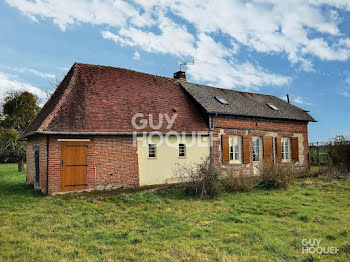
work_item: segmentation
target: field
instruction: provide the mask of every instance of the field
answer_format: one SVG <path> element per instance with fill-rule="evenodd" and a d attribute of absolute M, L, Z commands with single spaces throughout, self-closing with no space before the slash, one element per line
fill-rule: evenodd
<path fill-rule="evenodd" d="M 16 172 L 16 165 L 0 165 L 0 261 L 113 261 L 117 260 L 130 261 L 136 260 L 145 261 L 272 261 L 350 261 L 350 183 L 337 181 L 328 182 L 317 178 L 297 180 L 289 190 L 277 190 L 269 191 L 257 190 L 247 193 L 237 193 L 225 194 L 214 200 L 201 201 L 186 197 L 177 189 L 115 195 L 108 198 L 104 197 L 76 198 L 68 200 L 56 197 L 46 197 L 25 185 L 25 174 Z M 339 247 L 337 254 L 302 254 L 302 239 L 321 239 L 320 247 Z"/>

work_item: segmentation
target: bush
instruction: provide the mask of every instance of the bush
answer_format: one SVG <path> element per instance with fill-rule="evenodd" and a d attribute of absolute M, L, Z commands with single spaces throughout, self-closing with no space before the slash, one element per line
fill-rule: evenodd
<path fill-rule="evenodd" d="M 221 174 L 221 169 L 211 161 L 209 157 L 199 164 L 192 166 L 188 167 L 184 166 L 179 167 L 175 172 L 175 176 L 179 178 L 180 182 L 184 183 L 185 191 L 186 194 L 204 199 L 213 198 L 221 193 L 221 188 L 219 178 Z"/>
<path fill-rule="evenodd" d="M 224 191 L 229 192 L 244 192 L 252 190 L 254 187 L 258 187 L 266 189 L 287 189 L 295 178 L 297 173 L 294 168 L 292 163 L 287 163 L 272 165 L 268 165 L 264 164 L 259 167 L 260 175 L 258 176 L 245 175 L 241 170 L 237 175 L 237 170 L 231 169 L 230 168 L 224 169 L 212 163 L 208 157 L 201 163 L 187 167 L 185 166 L 181 166 L 174 171 L 175 176 L 183 186 L 184 192 L 188 195 L 205 199 L 214 198 Z"/>
<path fill-rule="evenodd" d="M 337 136 L 333 141 L 329 143 L 328 148 L 328 154 L 331 166 L 339 167 L 339 168 L 344 170 L 345 171 L 350 171 L 350 141 L 348 141 L 342 136 Z"/>
<path fill-rule="evenodd" d="M 248 176 L 243 174 L 243 172 L 240 172 L 237 176 L 232 169 L 228 169 L 230 170 L 227 170 L 227 174 L 220 179 L 220 182 L 224 190 L 228 192 L 235 192 L 237 191 L 242 192 L 246 192 L 252 190 L 256 184 L 258 180 L 258 177 L 254 176 Z"/>
<path fill-rule="evenodd" d="M 350 180 L 350 171 L 342 165 L 337 165 L 339 166 L 330 166 L 326 169 L 322 171 L 321 172 L 321 177 L 326 179 L 329 180 Z"/>
<path fill-rule="evenodd" d="M 289 187 L 293 180 L 296 176 L 296 172 L 294 168 L 292 163 L 278 163 L 274 165 L 268 164 L 263 164 L 259 167 L 258 167 L 260 174 L 260 182 L 256 185 L 259 187 L 267 189 L 286 189 Z"/>

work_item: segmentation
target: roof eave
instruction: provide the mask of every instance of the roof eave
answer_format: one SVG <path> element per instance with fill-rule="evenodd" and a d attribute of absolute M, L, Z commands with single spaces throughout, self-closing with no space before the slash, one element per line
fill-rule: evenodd
<path fill-rule="evenodd" d="M 96 136 L 113 135 L 111 136 L 120 135 L 139 135 L 150 134 L 154 134 L 154 132 L 150 132 L 146 131 L 142 132 L 137 131 L 131 132 L 70 132 L 50 131 L 35 131 L 23 135 L 18 139 L 22 140 L 22 141 L 27 139 L 28 137 L 36 135 L 77 135 L 88 136 Z M 184 132 L 186 133 L 178 132 L 176 133 L 187 135 L 191 135 L 195 134 L 200 135 L 210 135 L 211 132 L 207 131 L 193 131 L 192 133 Z M 169 134 L 169 132 L 155 132 L 160 135 L 165 135 Z"/>

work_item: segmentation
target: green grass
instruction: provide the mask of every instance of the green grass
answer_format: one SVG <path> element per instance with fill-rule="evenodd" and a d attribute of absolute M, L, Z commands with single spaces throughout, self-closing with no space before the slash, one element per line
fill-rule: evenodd
<path fill-rule="evenodd" d="M 73 260 L 90 261 L 138 260 L 143 261 L 267 261 L 271 260 L 306 261 L 350 261 L 350 183 L 337 181 L 328 182 L 318 179 L 299 179 L 289 190 L 257 191 L 245 193 L 225 194 L 214 200 L 202 201 L 185 197 L 178 189 L 124 194 L 106 198 L 93 198 L 64 200 L 56 197 L 45 197 L 25 184 L 25 174 L 16 172 L 16 165 L 0 165 L 0 261 L 69 261 Z M 302 253 L 302 245 L 300 241 L 304 239 L 322 239 L 321 246 L 335 246 L 341 250 L 337 254 L 308 255 Z"/>

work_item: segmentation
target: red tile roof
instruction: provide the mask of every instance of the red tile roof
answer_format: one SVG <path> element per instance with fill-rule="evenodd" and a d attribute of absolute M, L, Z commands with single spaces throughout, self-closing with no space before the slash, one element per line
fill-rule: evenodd
<path fill-rule="evenodd" d="M 182 88 L 174 79 L 142 73 L 121 68 L 75 63 L 35 119 L 25 131 L 22 136 L 26 136 L 35 131 L 70 132 L 89 132 L 98 133 L 158 131 L 163 132 L 173 131 L 190 133 L 194 131 L 207 132 L 208 128 L 198 109 L 185 93 Z M 155 118 L 154 125 L 158 124 L 158 114 L 168 114 L 171 118 L 176 112 L 177 117 L 171 129 L 167 129 L 167 123 L 165 117 L 160 129 L 154 130 L 148 125 L 144 128 L 139 130 L 134 128 L 131 121 L 133 116 L 138 113 L 142 113 L 147 120 L 150 114 Z"/>

